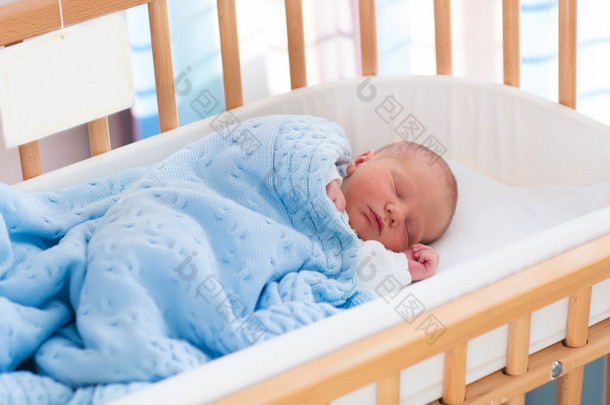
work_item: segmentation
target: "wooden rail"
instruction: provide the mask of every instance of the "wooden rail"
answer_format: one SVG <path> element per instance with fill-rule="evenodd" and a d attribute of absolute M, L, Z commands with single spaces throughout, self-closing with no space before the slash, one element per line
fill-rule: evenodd
<path fill-rule="evenodd" d="M 552 375 L 553 364 L 558 361 L 564 366 L 564 373 L 571 374 L 573 370 L 581 367 L 606 355 L 610 350 L 610 318 L 590 327 L 587 346 L 579 348 L 568 348 L 561 341 L 530 355 L 529 367 L 527 373 L 517 376 L 510 376 L 498 371 L 468 385 L 466 392 L 466 399 L 462 405 L 483 405 L 507 403 L 506 399 L 511 397 L 520 396 L 555 379 Z M 441 405 L 441 401 L 434 401 L 429 405 Z M 572 405 L 580 403 L 576 401 Z"/>
<path fill-rule="evenodd" d="M 34 36 L 39 35 L 59 29 L 61 20 L 59 9 L 59 4 L 57 0 L 20 0 L 2 6 L 0 16 L 0 45 L 11 44 Z M 116 0 L 94 1 L 72 0 L 62 0 L 62 8 L 64 19 L 64 25 L 68 26 L 147 3 L 147 0 Z"/>
<path fill-rule="evenodd" d="M 576 289 L 583 289 L 610 277 L 610 235 L 606 235 L 507 278 L 500 283 L 493 284 L 428 312 L 442 323 L 445 329 L 431 344 L 429 334 L 416 330 L 416 323 L 400 324 L 268 380 L 217 401 L 216 405 L 241 404 L 291 404 L 324 403 L 387 376 L 395 375 L 405 368 L 436 354 L 452 350 L 473 338 L 524 316 L 538 309 L 567 296 Z"/>

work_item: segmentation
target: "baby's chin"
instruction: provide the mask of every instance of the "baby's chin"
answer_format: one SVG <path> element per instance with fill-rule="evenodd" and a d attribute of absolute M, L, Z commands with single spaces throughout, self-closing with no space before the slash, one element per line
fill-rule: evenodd
<path fill-rule="evenodd" d="M 389 246 L 377 237 L 377 233 L 371 229 L 370 221 L 366 218 L 360 222 L 360 218 L 356 214 L 352 215 L 349 209 L 346 206 L 346 211 L 348 218 L 348 222 L 350 226 L 355 232 L 357 236 L 360 240 L 365 241 L 374 240 L 379 242 L 387 249 L 398 253 L 403 252 L 400 250 L 396 250 Z"/>

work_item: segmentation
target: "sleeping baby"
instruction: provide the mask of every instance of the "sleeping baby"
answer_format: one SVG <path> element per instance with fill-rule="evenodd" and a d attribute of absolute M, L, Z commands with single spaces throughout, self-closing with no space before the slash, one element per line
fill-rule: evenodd
<path fill-rule="evenodd" d="M 356 232 L 361 242 L 359 253 L 359 273 L 360 285 L 378 293 L 377 288 L 387 276 L 393 275 L 402 288 L 409 283 L 430 277 L 435 273 L 439 259 L 438 253 L 431 247 L 424 245 L 438 239 L 448 227 L 454 214 L 457 200 L 457 187 L 455 178 L 446 162 L 426 147 L 410 142 L 398 142 L 384 147 L 375 152 L 370 150 L 356 157 L 346 168 L 346 176 L 342 179 L 334 168 L 327 178 L 326 192 L 339 211 L 348 216 L 349 224 Z M 363 269 L 367 263 L 374 263 L 369 265 L 370 269 Z"/>
<path fill-rule="evenodd" d="M 434 274 L 439 256 L 425 245 L 441 235 L 451 220 L 456 200 L 455 183 L 446 165 L 427 150 L 406 142 L 362 154 L 350 163 L 350 147 L 341 126 L 318 117 L 281 115 L 254 118 L 196 141 L 156 164 L 138 167 L 61 189 L 28 194 L 0 183 L 0 343 L 0 375 L 9 374 L 15 383 L 0 385 L 0 399 L 12 385 L 36 399 L 39 392 L 47 392 L 51 377 L 58 404 L 75 394 L 101 396 L 131 389 L 130 383 L 154 382 L 372 300 L 373 294 L 356 287 L 356 283 L 376 294 L 392 280 L 393 289 Z M 331 162 L 348 163 L 342 183 L 326 178 Z M 16 371 L 22 363 L 33 363 L 40 374 Z M 334 209 L 350 214 L 347 221 Z M 354 231 L 362 241 L 360 250 Z"/>

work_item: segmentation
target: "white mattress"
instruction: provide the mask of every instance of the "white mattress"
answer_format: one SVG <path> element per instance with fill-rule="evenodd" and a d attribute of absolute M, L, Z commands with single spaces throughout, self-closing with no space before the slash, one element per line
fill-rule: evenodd
<path fill-rule="evenodd" d="M 470 292 L 588 241 L 610 233 L 610 128 L 563 107 L 505 86 L 485 84 L 451 77 L 389 77 L 366 81 L 359 79 L 308 88 L 246 106 L 231 112 L 239 119 L 270 113 L 302 113 L 324 116 L 342 124 L 350 137 L 355 154 L 400 139 L 396 130 L 407 116 L 415 117 L 424 129 L 421 140 L 432 135 L 446 151 L 458 180 L 459 200 L 455 218 L 448 232 L 434 244 L 442 257 L 438 273 L 432 278 L 409 286 L 402 294 L 413 294 L 429 309 Z M 160 382 L 117 403 L 204 403 L 261 380 L 403 321 L 388 302 L 378 299 L 315 324 L 219 359 L 195 370 Z M 16 186 L 25 190 L 47 189 L 78 182 L 90 177 L 161 159 L 169 153 L 210 132 L 212 117 Z M 402 371 L 401 404 L 422 404 L 439 397 L 441 393 L 442 359 L 440 355 Z M 504 366 L 506 335 L 504 326 L 469 342 L 467 382 L 472 381 Z M 567 303 L 563 300 L 537 312 L 532 316 L 531 353 L 563 338 Z M 610 302 L 603 298 L 610 294 L 609 280 L 594 286 L 590 324 L 610 316 Z M 375 389 L 370 386 L 332 402 L 336 404 L 374 404 Z M 394 110 L 391 118 L 383 111 L 388 99 L 401 108 Z M 256 364 L 256 374 L 249 370 Z"/>

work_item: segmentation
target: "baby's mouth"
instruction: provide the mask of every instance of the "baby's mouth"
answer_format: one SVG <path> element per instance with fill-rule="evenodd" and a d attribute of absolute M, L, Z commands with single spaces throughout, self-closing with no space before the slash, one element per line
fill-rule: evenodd
<path fill-rule="evenodd" d="M 369 217 L 372 223 L 380 234 L 384 227 L 384 224 L 380 217 L 371 209 L 369 207 Z"/>

